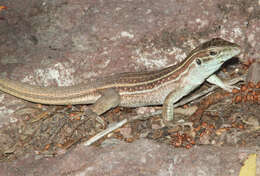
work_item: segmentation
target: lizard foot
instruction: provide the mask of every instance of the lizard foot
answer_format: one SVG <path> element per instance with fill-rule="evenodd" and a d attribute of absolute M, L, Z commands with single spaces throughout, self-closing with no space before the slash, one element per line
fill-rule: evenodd
<path fill-rule="evenodd" d="M 89 118 L 93 119 L 93 122 L 97 122 L 103 127 L 107 126 L 105 125 L 105 121 L 96 113 L 94 112 L 89 108 L 87 108 L 84 112 L 83 119 L 85 115 L 86 116 Z M 95 123 L 94 125 L 96 126 Z"/>

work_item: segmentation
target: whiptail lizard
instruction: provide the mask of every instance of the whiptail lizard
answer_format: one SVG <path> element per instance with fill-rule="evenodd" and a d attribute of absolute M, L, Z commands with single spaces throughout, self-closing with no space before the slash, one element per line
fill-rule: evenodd
<path fill-rule="evenodd" d="M 134 73 L 122 73 L 89 81 L 83 84 L 66 87 L 40 87 L 26 84 L 4 78 L 0 78 L 0 90 L 7 93 L 22 99 L 37 103 L 58 105 L 81 104 L 93 104 L 90 108 L 95 114 L 100 115 L 112 108 L 117 106 L 132 107 L 136 107 L 154 105 L 159 105 L 163 104 L 163 113 L 162 115 L 165 122 L 170 122 L 173 118 L 173 107 L 172 105 L 201 85 L 206 80 L 211 83 L 215 84 L 228 91 L 232 90 L 233 86 L 225 84 L 214 74 L 221 66 L 226 61 L 239 54 L 241 50 L 238 45 L 219 38 L 216 38 L 204 43 L 195 49 L 179 64 L 155 71 Z"/>

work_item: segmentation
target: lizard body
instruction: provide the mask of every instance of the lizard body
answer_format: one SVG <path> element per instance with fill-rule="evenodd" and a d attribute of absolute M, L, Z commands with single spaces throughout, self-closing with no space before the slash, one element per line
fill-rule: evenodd
<path fill-rule="evenodd" d="M 241 49 L 238 45 L 219 38 L 214 38 L 191 51 L 191 53 L 179 64 L 155 71 L 134 73 L 122 73 L 87 81 L 86 83 L 67 87 L 40 87 L 18 82 L 4 78 L 0 78 L 0 90 L 7 93 L 22 99 L 36 103 L 60 105 L 77 104 L 92 104 L 92 111 L 99 115 L 116 106 L 132 107 L 136 107 L 152 105 L 158 105 L 163 104 L 163 117 L 165 121 L 169 121 L 173 119 L 173 109 L 172 105 L 201 85 L 205 81 L 215 84 L 224 89 L 230 91 L 233 87 L 224 83 L 214 74 L 221 66 L 224 62 L 239 54 Z"/>

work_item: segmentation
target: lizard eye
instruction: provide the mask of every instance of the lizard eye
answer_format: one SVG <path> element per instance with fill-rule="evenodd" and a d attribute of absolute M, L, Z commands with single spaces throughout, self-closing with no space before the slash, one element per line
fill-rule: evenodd
<path fill-rule="evenodd" d="M 213 51 L 211 51 L 208 53 L 212 56 L 218 55 L 217 54 L 217 52 Z"/>
<path fill-rule="evenodd" d="M 196 59 L 196 63 L 199 65 L 201 65 L 201 63 L 202 63 L 200 59 Z"/>

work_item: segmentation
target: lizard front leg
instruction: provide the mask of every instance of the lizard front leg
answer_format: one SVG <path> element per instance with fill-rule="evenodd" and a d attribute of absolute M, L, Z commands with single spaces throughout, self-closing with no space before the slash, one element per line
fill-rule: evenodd
<path fill-rule="evenodd" d="M 98 116 L 111 109 L 119 105 L 120 101 L 120 96 L 118 92 L 115 89 L 111 88 L 109 89 L 107 89 L 100 91 L 101 96 L 94 104 L 90 106 L 90 108 L 85 111 L 85 114 L 88 116 L 93 117 L 100 123 L 104 126 L 105 125 L 103 120 Z"/>
<path fill-rule="evenodd" d="M 237 88 L 235 89 L 239 89 L 238 87 L 228 84 L 222 81 L 217 75 L 214 74 L 212 75 L 211 76 L 207 78 L 207 82 L 209 82 L 209 83 L 217 85 L 219 87 L 220 87 L 225 90 L 229 92 L 232 92 L 232 89 Z M 240 77 L 239 79 L 241 79 Z"/>
<path fill-rule="evenodd" d="M 174 90 L 168 94 L 165 100 L 164 100 L 162 113 L 163 121 L 166 125 L 170 123 L 169 122 L 173 120 L 173 115 L 174 109 L 173 104 L 175 103 L 183 97 L 183 94 L 181 92 L 177 92 L 177 90 Z"/>

